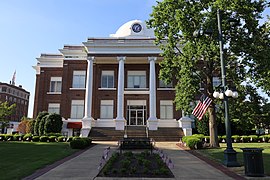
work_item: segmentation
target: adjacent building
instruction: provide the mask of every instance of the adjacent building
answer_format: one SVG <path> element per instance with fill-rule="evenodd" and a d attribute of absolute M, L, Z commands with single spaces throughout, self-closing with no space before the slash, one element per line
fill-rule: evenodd
<path fill-rule="evenodd" d="M 167 84 L 160 80 L 158 75 L 160 70 L 159 63 L 163 59 L 160 55 L 161 51 L 154 43 L 155 37 L 152 29 L 148 29 L 145 23 L 139 20 L 133 20 L 121 26 L 116 33 L 104 38 L 89 38 L 80 45 L 66 45 L 61 49 L 59 54 L 42 54 L 37 60 L 37 65 L 33 67 L 36 71 L 36 84 L 33 116 L 36 117 L 40 111 L 45 111 L 59 113 L 64 118 L 65 128 L 69 135 L 79 134 L 86 137 L 92 127 L 113 127 L 117 130 L 122 130 L 127 126 L 148 126 L 150 130 L 156 130 L 160 127 L 179 127 L 178 121 L 181 117 L 181 111 L 176 111 L 174 103 L 175 92 L 174 87 L 174 82 Z"/>

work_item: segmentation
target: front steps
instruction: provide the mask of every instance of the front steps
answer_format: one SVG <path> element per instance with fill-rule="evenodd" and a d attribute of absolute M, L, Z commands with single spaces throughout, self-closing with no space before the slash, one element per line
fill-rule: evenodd
<path fill-rule="evenodd" d="M 93 141 L 117 141 L 123 139 L 125 134 L 125 131 L 117 130 L 116 131 L 114 127 L 93 127 L 90 132 L 89 138 L 90 137 Z M 154 131 L 148 131 L 148 138 L 152 138 L 156 141 L 166 141 L 179 142 L 180 138 L 184 136 L 184 134 L 182 128 L 174 127 L 159 127 L 158 130 Z M 127 126 L 127 132 L 126 130 L 127 136 L 128 137 L 147 137 L 146 131 L 146 127 L 144 126 Z"/>

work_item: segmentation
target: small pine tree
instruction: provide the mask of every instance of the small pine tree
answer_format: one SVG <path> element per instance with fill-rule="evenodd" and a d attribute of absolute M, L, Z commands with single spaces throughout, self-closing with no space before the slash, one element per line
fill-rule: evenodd
<path fill-rule="evenodd" d="M 34 129 L 34 134 L 36 135 L 40 135 L 39 132 L 39 126 L 40 122 L 44 116 L 48 115 L 49 113 L 45 111 L 41 112 L 40 112 L 37 117 L 35 122 Z"/>
<path fill-rule="evenodd" d="M 48 119 L 49 114 L 48 114 L 44 116 L 43 117 L 39 123 L 39 136 L 41 136 L 45 134 L 44 132 L 44 128 L 47 117 Z"/>

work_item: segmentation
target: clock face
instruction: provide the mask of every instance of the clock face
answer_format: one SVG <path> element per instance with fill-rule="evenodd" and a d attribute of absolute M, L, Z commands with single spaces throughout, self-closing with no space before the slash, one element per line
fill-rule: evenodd
<path fill-rule="evenodd" d="M 136 33 L 138 33 L 142 30 L 142 26 L 140 24 L 136 23 L 132 25 L 132 30 Z"/>

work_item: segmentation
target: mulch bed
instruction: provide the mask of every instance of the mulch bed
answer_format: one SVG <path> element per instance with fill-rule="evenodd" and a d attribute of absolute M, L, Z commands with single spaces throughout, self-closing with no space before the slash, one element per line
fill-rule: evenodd
<path fill-rule="evenodd" d="M 102 169 L 98 175 L 98 177 L 143 177 L 148 178 L 146 177 L 153 178 L 173 178 L 174 176 L 173 174 L 167 166 L 160 157 L 159 155 L 154 153 L 150 154 L 150 153 L 146 151 L 139 153 L 134 153 L 130 151 L 128 151 L 121 154 L 119 153 L 114 153 L 107 163 Z"/>
<path fill-rule="evenodd" d="M 186 151 L 200 159 L 204 161 L 208 164 L 219 170 L 225 174 L 237 180 L 242 180 L 247 179 L 235 173 L 228 168 L 223 165 L 208 158 L 204 156 L 203 156 L 194 150 L 192 150 L 189 148 L 185 146 L 181 143 L 177 143 L 176 145 L 180 147 L 182 149 Z"/>

